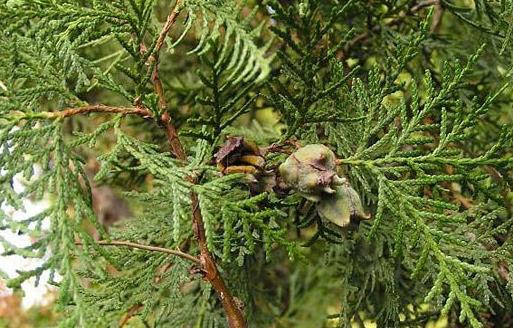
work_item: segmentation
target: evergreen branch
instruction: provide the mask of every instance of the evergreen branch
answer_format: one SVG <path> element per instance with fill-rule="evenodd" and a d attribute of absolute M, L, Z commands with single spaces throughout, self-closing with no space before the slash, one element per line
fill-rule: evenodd
<path fill-rule="evenodd" d="M 365 120 L 367 118 L 366 116 L 348 117 L 341 117 L 340 118 L 338 114 L 331 114 L 333 115 L 328 115 L 324 117 L 315 117 L 309 118 L 307 122 L 304 123 L 307 124 L 315 124 L 325 122 L 347 123 L 357 122 Z"/>
<path fill-rule="evenodd" d="M 0 32 L 0 244 L 8 255 L 43 259 L 44 265 L 18 274 L 8 285 L 17 289 L 24 280 L 60 274 L 58 310 L 68 313 L 62 327 L 106 327 L 117 323 L 161 327 L 240 327 L 269 325 L 321 327 L 327 324 L 325 316 L 315 315 L 337 305 L 342 312 L 331 316 L 339 326 L 364 325 L 362 319 L 375 321 L 379 327 L 421 326 L 434 314 L 475 328 L 491 324 L 510 327 L 513 279 L 511 199 L 513 135 L 507 110 L 513 102 L 507 60 L 512 51 L 512 1 L 456 0 L 373 1 L 307 0 L 292 1 L 210 0 L 36 1 L 0 0 L 0 19 L 6 27 Z M 348 186 L 335 191 L 333 209 L 345 216 L 361 206 L 373 219 L 360 222 L 351 214 L 348 225 L 340 228 L 322 217 L 322 204 L 328 196 L 323 189 L 319 203 L 305 201 L 305 192 L 289 189 L 279 168 L 287 155 L 304 145 L 326 145 L 338 158 L 332 171 L 345 176 Z M 106 229 L 117 209 L 99 189 L 109 187 L 122 192 L 136 217 Z M 14 217 L 30 200 L 50 200 L 49 208 L 22 221 Z M 26 247 L 18 247 L 1 234 L 10 231 L 35 240 Z M 254 169 L 255 175 L 230 174 L 232 168 Z M 230 138 L 213 159 L 220 162 L 217 168 L 211 157 L 226 135 Z M 459 62 L 486 41 L 486 45 L 464 63 Z M 300 174 L 306 186 L 320 179 Z M 204 280 L 191 279 L 191 266 Z M 477 28 L 479 38 L 465 33 Z M 155 129 L 147 128 L 146 120 L 152 119 Z M 443 9 L 448 13 L 439 25 Z M 498 39 L 505 38 L 498 52 Z M 301 246 L 315 246 L 303 252 Z"/>
<path fill-rule="evenodd" d="M 201 253 L 200 258 L 203 268 L 205 271 L 205 277 L 216 291 L 226 313 L 228 322 L 230 328 L 243 328 L 247 326 L 242 310 L 235 300 L 219 273 L 216 263 L 208 248 L 207 240 L 198 198 L 197 193 L 191 193 L 191 198 L 193 210 L 193 228 Z"/>
<path fill-rule="evenodd" d="M 429 321 L 436 318 L 440 317 L 440 312 L 438 311 L 429 311 L 431 312 L 423 313 L 414 318 L 408 320 L 400 321 L 399 326 L 411 327 L 413 325 L 425 324 Z"/>
<path fill-rule="evenodd" d="M 341 53 L 341 58 L 346 58 L 350 52 L 357 44 L 362 43 L 368 40 L 373 33 L 377 33 L 383 29 L 382 25 L 375 25 L 367 31 L 361 33 L 357 35 L 352 39 L 346 45 Z M 413 14 L 427 7 L 434 6 L 439 6 L 440 0 L 426 0 L 420 2 L 409 9 L 409 13 Z M 389 26 L 393 26 L 398 25 L 409 15 L 406 13 L 401 13 L 398 18 L 391 20 L 384 25 Z M 437 26 L 440 22 L 436 22 Z M 438 21 L 441 18 L 437 17 Z"/>
<path fill-rule="evenodd" d="M 225 310 L 228 322 L 230 328 L 238 328 L 247 327 L 243 314 L 240 308 L 220 275 L 215 261 L 208 248 L 204 225 L 198 197 L 196 193 L 192 191 L 191 196 L 191 200 L 193 219 L 193 230 L 200 249 L 200 260 L 205 274 L 205 278 L 209 281 L 216 292 Z M 170 119 L 170 115 L 165 112 L 163 118 L 167 119 L 164 124 L 170 145 L 176 144 L 179 151 L 175 154 L 179 160 L 186 161 L 187 159 L 182 144 Z M 196 177 L 189 177 L 189 181 L 194 184 L 198 182 Z"/>
<path fill-rule="evenodd" d="M 473 166 L 477 165 L 481 166 L 488 165 L 504 165 L 513 163 L 513 158 L 488 158 L 484 156 L 473 158 L 459 158 L 439 157 L 427 155 L 426 156 L 412 157 L 396 157 L 372 159 L 338 159 L 337 164 L 341 165 L 345 164 L 359 166 L 378 166 L 390 164 L 428 163 L 431 164 L 443 164 L 465 166 Z"/>
<path fill-rule="evenodd" d="M 119 241 L 115 240 L 109 241 L 105 240 L 96 241 L 97 245 L 109 246 L 117 246 L 133 248 L 151 251 L 156 252 L 160 252 L 177 256 L 188 260 L 197 264 L 201 264 L 200 259 L 189 254 L 183 252 L 179 250 L 174 250 L 166 248 L 155 246 L 145 245 L 137 243 L 126 241 Z M 75 245 L 85 245 L 81 242 L 76 242 Z"/>
<path fill-rule="evenodd" d="M 197 194 L 191 191 L 191 200 L 193 220 L 193 230 L 200 249 L 200 259 L 205 276 L 216 292 L 221 302 L 226 313 L 227 320 L 230 328 L 242 328 L 247 326 L 244 316 L 241 309 L 220 275 L 215 261 L 213 256 L 209 251 L 205 233 L 204 225 Z M 186 162 L 187 158 L 183 145 L 178 136 L 176 128 L 173 123 L 170 115 L 166 108 L 167 106 L 163 88 L 159 76 L 158 64 L 159 58 L 159 52 L 163 44 L 164 40 L 175 21 L 179 13 L 179 9 L 180 1 L 177 1 L 162 30 L 159 35 L 155 52 L 149 59 L 155 63 L 152 74 L 152 80 L 155 91 L 159 99 L 159 107 L 163 112 L 159 120 L 163 124 L 171 150 L 177 159 Z M 198 182 L 196 177 L 189 177 L 188 180 L 194 184 Z"/>
<path fill-rule="evenodd" d="M 229 126 L 240 116 L 248 111 L 248 108 L 258 96 L 259 95 L 255 95 L 249 99 L 241 108 L 234 113 L 224 122 L 219 126 L 221 130 Z"/>

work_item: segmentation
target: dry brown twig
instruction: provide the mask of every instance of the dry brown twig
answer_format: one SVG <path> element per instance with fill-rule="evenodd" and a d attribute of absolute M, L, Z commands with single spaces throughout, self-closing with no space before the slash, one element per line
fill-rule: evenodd
<path fill-rule="evenodd" d="M 164 90 L 159 75 L 159 53 L 164 44 L 164 42 L 171 28 L 176 21 L 179 15 L 182 3 L 182 0 L 177 0 L 174 7 L 168 16 L 165 24 L 160 33 L 155 46 L 155 53 L 149 57 L 149 62 L 153 64 L 152 81 L 154 88 L 159 100 L 159 106 L 163 113 L 159 121 L 164 125 L 167 137 L 171 148 L 171 152 L 179 159 L 186 160 L 186 154 L 182 145 L 178 137 L 178 134 L 176 129 L 172 122 L 170 114 L 166 109 L 167 105 L 164 94 Z M 143 44 L 142 49 L 145 48 Z"/>
<path fill-rule="evenodd" d="M 81 114 L 99 113 L 114 114 L 131 115 L 131 114 L 140 116 L 144 118 L 148 118 L 152 116 L 150 111 L 142 106 L 132 107 L 122 107 L 99 104 L 95 104 L 78 107 L 65 108 L 65 109 L 58 111 L 48 111 L 33 113 L 17 112 L 15 111 L 11 114 L 18 114 L 20 118 L 29 118 L 52 119 L 59 119 L 66 118 Z"/>
<path fill-rule="evenodd" d="M 196 264 L 200 264 L 200 259 L 182 251 L 165 248 L 156 246 L 146 245 L 136 243 L 127 241 L 121 241 L 113 240 L 109 241 L 105 240 L 100 240 L 95 242 L 99 245 L 106 246 L 118 246 L 139 249 L 156 252 L 159 252 L 177 256 L 190 261 Z M 80 242 L 76 242 L 75 245 L 84 245 Z"/>

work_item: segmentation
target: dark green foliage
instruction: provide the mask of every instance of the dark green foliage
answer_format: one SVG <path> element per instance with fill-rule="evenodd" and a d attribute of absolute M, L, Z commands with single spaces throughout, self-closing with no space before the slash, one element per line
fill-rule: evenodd
<path fill-rule="evenodd" d="M 0 228 L 33 237 L 33 245 L 21 249 L 0 238 L 5 254 L 46 259 L 41 267 L 9 278 L 9 286 L 18 289 L 23 281 L 49 271 L 59 290 L 58 310 L 64 312 L 62 327 L 113 327 L 125 320 L 132 327 L 225 327 L 225 314 L 212 286 L 202 279 L 198 264 L 164 253 L 98 243 L 116 240 L 181 250 L 197 257 L 200 252 L 192 226 L 193 210 L 202 214 L 207 246 L 232 294 L 241 302 L 251 327 L 349 327 L 365 318 L 383 327 L 423 327 L 427 321 L 446 315 L 450 326 L 490 327 L 511 325 L 513 311 L 513 260 L 511 188 L 513 159 L 511 64 L 513 4 L 509 1 L 350 1 L 328 0 L 279 1 L 191 0 L 177 1 L 139 0 L 96 1 L 0 0 Z M 338 175 L 346 177 L 361 198 L 372 219 L 340 227 L 318 217 L 314 203 L 287 189 L 275 175 L 296 144 L 326 144 L 337 156 Z M 266 167 L 254 174 L 222 174 L 212 158 L 229 134 L 254 140 L 262 149 Z M 96 217 L 93 201 L 97 185 L 109 185 L 126 199 L 134 215 L 106 229 Z M 168 110 L 189 159 L 185 162 L 172 156 L 161 116 Z M 48 200 L 48 208 L 36 216 L 16 221 L 4 209 L 22 210 L 25 199 Z M 158 41 L 174 9 L 178 15 L 162 45 Z M 25 184 L 22 191 L 13 188 L 17 178 Z M 97 171 L 89 167 L 91 161 L 99 164 Z"/>

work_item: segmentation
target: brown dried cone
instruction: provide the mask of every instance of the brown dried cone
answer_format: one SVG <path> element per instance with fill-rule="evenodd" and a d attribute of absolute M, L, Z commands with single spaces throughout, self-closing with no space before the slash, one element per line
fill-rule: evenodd
<path fill-rule="evenodd" d="M 225 143 L 214 156 L 214 158 L 219 170 L 224 174 L 242 173 L 247 175 L 245 180 L 249 187 L 252 194 L 257 194 L 263 192 L 272 192 L 276 184 L 276 174 L 273 170 L 265 171 L 266 162 L 263 156 L 263 152 L 256 144 L 241 137 L 236 137 L 230 136 Z"/>
<path fill-rule="evenodd" d="M 299 149 L 290 155 L 285 162 L 280 165 L 279 170 L 281 176 L 284 182 L 307 199 L 313 201 L 320 201 L 325 194 L 332 194 L 336 192 L 332 187 L 343 183 L 345 179 L 338 177 L 336 170 L 336 158 L 334 153 L 327 147 L 321 144 L 310 144 Z"/>
<path fill-rule="evenodd" d="M 229 136 L 226 142 L 214 156 L 215 161 L 219 169 L 223 174 L 242 173 L 253 175 L 264 169 L 265 161 L 258 147 L 255 143 L 248 141 L 241 137 L 235 137 Z"/>

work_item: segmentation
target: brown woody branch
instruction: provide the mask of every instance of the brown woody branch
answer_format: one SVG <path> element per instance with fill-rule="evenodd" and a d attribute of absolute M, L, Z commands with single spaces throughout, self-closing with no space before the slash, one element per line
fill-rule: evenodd
<path fill-rule="evenodd" d="M 73 108 L 68 108 L 61 111 L 55 112 L 49 112 L 48 115 L 50 118 L 55 117 L 68 117 L 73 116 L 78 114 L 98 112 L 96 113 L 107 113 L 130 114 L 134 114 L 142 116 L 151 116 L 150 112 L 146 108 L 138 107 L 118 107 L 103 105 L 89 105 L 81 107 Z"/>
<path fill-rule="evenodd" d="M 219 273 L 214 257 L 208 250 L 201 211 L 199 207 L 199 202 L 197 194 L 192 191 L 191 196 L 193 223 L 193 229 L 200 251 L 200 260 L 204 277 L 212 286 L 216 292 L 223 306 L 227 319 L 230 328 L 242 328 L 247 327 L 243 312 L 238 300 L 233 296 Z M 153 64 L 152 81 L 155 91 L 159 99 L 159 106 L 163 113 L 160 119 L 160 123 L 164 126 L 170 147 L 171 152 L 176 158 L 185 162 L 187 158 L 184 148 L 180 140 L 175 126 L 167 109 L 167 105 L 162 84 L 159 78 L 159 53 L 170 30 L 178 17 L 181 5 L 181 0 L 177 0 L 176 4 L 169 15 L 163 28 L 158 37 L 155 49 L 155 53 L 149 57 L 149 62 Z M 196 183 L 198 182 L 196 177 L 189 177 L 190 183 Z M 143 44 L 140 49 L 145 49 Z"/>
<path fill-rule="evenodd" d="M 121 107 L 104 105 L 100 104 L 94 105 L 88 105 L 80 107 L 68 108 L 59 111 L 51 112 L 26 113 L 22 112 L 13 112 L 14 114 L 18 114 L 22 117 L 30 118 L 51 119 L 55 119 L 71 117 L 77 115 L 81 114 L 98 113 L 103 113 L 120 114 L 127 115 L 131 114 L 138 115 L 144 117 L 151 117 L 151 114 L 149 110 L 143 107 Z"/>
<path fill-rule="evenodd" d="M 216 292 L 222 304 L 227 317 L 227 320 L 230 328 L 242 328 L 247 327 L 247 325 L 240 301 L 234 297 L 226 285 L 217 268 L 216 262 L 208 249 L 201 212 L 199 206 L 198 196 L 194 193 L 191 193 L 191 198 L 193 210 L 193 228 L 200 250 L 200 258 L 205 274 L 205 279 L 208 280 Z"/>
<path fill-rule="evenodd" d="M 143 308 L 143 305 L 141 304 L 136 304 L 132 306 L 128 311 L 121 319 L 119 324 L 119 328 L 123 328 L 128 322 L 137 312 Z"/>
<path fill-rule="evenodd" d="M 160 252 L 180 257 L 184 259 L 188 260 L 197 264 L 201 264 L 199 259 L 187 253 L 185 253 L 179 250 L 175 250 L 156 246 L 145 245 L 127 241 L 118 241 L 114 240 L 110 241 L 101 240 L 95 242 L 98 244 L 104 246 L 118 246 L 139 249 L 156 252 Z M 80 242 L 76 242 L 75 245 L 84 245 Z"/>
<path fill-rule="evenodd" d="M 178 250 L 173 250 L 156 246 L 151 246 L 125 241 L 98 241 L 98 245 L 127 247 L 165 253 L 180 257 L 201 265 L 204 277 L 212 286 L 216 292 L 224 308 L 228 323 L 230 328 L 242 328 L 247 327 L 240 301 L 233 296 L 219 273 L 214 257 L 208 249 L 201 212 L 199 206 L 198 195 L 192 192 L 191 197 L 193 220 L 193 229 L 200 251 L 200 257 L 198 258 Z M 156 42 L 155 51 L 148 59 L 149 64 L 153 67 L 152 80 L 155 92 L 159 99 L 159 106 L 163 113 L 159 121 L 164 127 L 170 147 L 171 152 L 176 158 L 185 162 L 187 158 L 186 154 L 170 115 L 168 111 L 162 84 L 159 78 L 159 53 L 169 32 L 179 15 L 182 0 L 177 0 L 173 9 L 168 16 L 165 24 Z M 151 112 L 136 100 L 136 107 L 120 107 L 103 105 L 99 104 L 73 108 L 69 108 L 56 112 L 46 112 L 33 114 L 32 117 L 51 119 L 65 118 L 81 114 L 95 113 L 130 114 L 138 115 L 146 118 L 152 116 Z M 188 180 L 192 183 L 198 183 L 197 178 L 191 176 Z M 141 43 L 141 52 L 147 52 L 146 47 Z M 131 313 L 128 313 L 124 321 L 130 319 Z M 76 245 L 84 245 L 80 241 Z"/>
<path fill-rule="evenodd" d="M 174 7 L 168 16 L 163 28 L 159 34 L 159 36 L 156 42 L 155 53 L 149 57 L 149 62 L 153 63 L 152 82 L 156 93 L 159 99 L 159 106 L 163 113 L 161 116 L 160 121 L 163 125 L 171 148 L 171 152 L 179 159 L 186 161 L 186 154 L 182 145 L 178 137 L 177 131 L 166 108 L 167 104 L 165 98 L 162 83 L 159 78 L 159 53 L 171 28 L 176 21 L 179 15 L 181 7 L 181 0 L 177 0 Z M 143 44 L 141 49 L 145 48 Z"/>
<path fill-rule="evenodd" d="M 180 12 L 180 8 L 182 4 L 182 0 L 177 0 L 174 7 L 171 12 L 168 16 L 165 24 L 163 28 L 160 33 L 156 43 L 156 54 L 158 55 L 159 52 L 162 47 L 167 36 L 172 26 L 176 21 Z"/>

